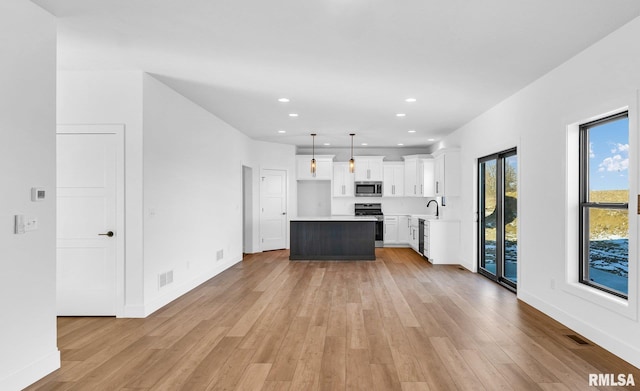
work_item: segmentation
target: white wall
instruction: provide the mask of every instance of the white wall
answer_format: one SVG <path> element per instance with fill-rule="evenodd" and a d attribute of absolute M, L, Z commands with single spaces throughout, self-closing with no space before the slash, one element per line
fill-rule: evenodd
<path fill-rule="evenodd" d="M 149 75 L 144 75 L 144 82 L 144 216 L 145 298 L 147 314 L 241 260 L 243 251 L 242 180 L 242 161 L 250 141 L 246 136 Z M 161 289 L 158 285 L 158 274 L 173 270 L 175 282 Z M 223 250 L 223 258 L 216 261 L 216 252 Z"/>
<path fill-rule="evenodd" d="M 435 205 L 427 209 L 426 204 L 432 198 L 412 197 L 399 197 L 395 198 L 389 197 L 374 198 L 358 197 L 332 197 L 332 214 L 337 215 L 354 215 L 354 203 L 381 203 L 384 215 L 391 215 L 424 214 L 435 214 Z M 442 206 L 439 211 L 442 212 Z"/>
<path fill-rule="evenodd" d="M 253 216 L 253 170 L 251 167 L 243 166 L 243 244 L 243 252 L 248 253 L 253 251 L 253 229 L 254 225 Z"/>
<path fill-rule="evenodd" d="M 636 19 L 458 130 L 441 143 L 441 147 L 460 146 L 462 163 L 462 195 L 459 205 L 462 222 L 462 243 L 468 243 L 461 253 L 465 267 L 476 270 L 476 231 L 475 227 L 477 158 L 513 147 L 518 147 L 519 169 L 519 264 L 518 297 L 546 313 L 640 368 L 640 325 L 638 321 L 638 256 L 638 217 L 632 212 L 630 222 L 630 281 L 632 285 L 628 304 L 573 283 L 566 269 L 577 261 L 571 254 L 576 239 L 567 233 L 576 223 L 565 218 L 570 212 L 567 199 L 567 185 L 575 183 L 576 178 L 567 174 L 567 150 L 578 146 L 567 144 L 568 126 L 625 106 L 630 110 L 630 138 L 632 162 L 630 166 L 631 194 L 637 194 L 638 171 L 638 90 L 640 86 L 640 52 L 637 40 L 640 35 L 640 19 Z M 631 197 L 630 210 L 636 210 L 635 197 Z"/>
<path fill-rule="evenodd" d="M 261 168 L 285 169 L 289 175 L 289 211 L 295 211 L 296 187 L 290 184 L 295 172 L 295 147 L 254 141 L 149 75 L 139 71 L 63 71 L 58 73 L 58 124 L 86 124 L 115 123 L 125 124 L 126 176 L 126 243 L 125 258 L 126 272 L 124 309 L 118 316 L 144 317 L 240 260 L 243 252 L 242 175 L 244 166 L 252 169 L 252 241 L 249 252 L 260 252 L 259 233 L 259 178 Z M 157 274 L 174 271 L 174 282 L 160 289 Z M 223 260 L 216 261 L 217 250 L 223 250 Z"/>
<path fill-rule="evenodd" d="M 125 227 L 125 302 L 119 304 L 119 316 L 141 316 L 144 311 L 144 295 L 142 283 L 144 274 L 143 263 L 143 212 L 142 208 L 143 196 L 143 171 L 142 142 L 143 138 L 142 87 L 143 73 L 139 71 L 58 71 L 57 116 L 58 124 L 125 124 Z"/>
<path fill-rule="evenodd" d="M 0 193 L 0 258 L 2 281 L 0 285 L 0 390 L 19 390 L 59 367 L 60 355 L 57 348 L 55 299 L 56 254 L 55 185 L 55 104 L 56 28 L 53 16 L 29 2 L 18 0 L 3 0 L 0 5 L 0 84 L 0 178 L 2 189 Z M 19 235 L 14 234 L 14 217 L 17 213 L 38 218 L 39 230 Z M 30 200 L 30 188 L 45 187 L 46 197 L 45 201 L 35 203 Z"/>
<path fill-rule="evenodd" d="M 354 145 L 353 156 L 384 156 L 384 161 L 403 161 L 403 156 L 422 154 L 426 154 L 430 147 L 363 147 L 358 145 Z M 316 155 L 335 155 L 334 162 L 347 162 L 351 156 L 351 148 L 337 147 L 316 146 L 315 151 Z M 312 148 L 300 147 L 296 149 L 298 155 L 312 155 Z M 348 135 L 346 135 L 345 141 L 349 141 Z M 357 143 L 357 135 L 355 141 Z"/>
<path fill-rule="evenodd" d="M 298 216 L 310 217 L 327 216 L 331 216 L 331 203 L 332 191 L 331 186 L 332 182 L 327 180 L 309 180 L 305 181 L 297 181 L 298 199 Z"/>

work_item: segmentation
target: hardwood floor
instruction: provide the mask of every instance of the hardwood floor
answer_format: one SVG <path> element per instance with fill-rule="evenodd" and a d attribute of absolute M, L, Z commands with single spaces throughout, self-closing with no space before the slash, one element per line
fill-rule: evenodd
<path fill-rule="evenodd" d="M 579 345 L 565 335 L 575 333 L 529 306 L 517 300 L 514 294 L 484 278 L 454 266 L 432 266 L 409 249 L 377 249 L 377 260 L 357 262 L 289 262 L 286 250 L 246 256 L 245 260 L 145 319 L 85 318 L 58 318 L 58 345 L 62 355 L 62 368 L 27 389 L 32 390 L 401 390 L 595 390 L 588 385 L 588 374 L 632 373 L 636 382 L 640 383 L 640 371 L 594 344 Z"/>

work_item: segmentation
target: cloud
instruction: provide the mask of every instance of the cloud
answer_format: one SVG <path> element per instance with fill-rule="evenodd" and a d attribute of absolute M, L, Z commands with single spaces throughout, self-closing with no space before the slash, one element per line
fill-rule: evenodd
<path fill-rule="evenodd" d="M 590 142 L 589 145 L 589 156 L 590 158 L 594 158 L 595 156 L 595 154 L 593 150 L 593 142 Z"/>
<path fill-rule="evenodd" d="M 623 153 L 628 153 L 629 145 L 630 144 L 623 144 L 617 143 L 613 149 L 611 149 L 611 153 L 616 153 L 620 152 Z"/>
<path fill-rule="evenodd" d="M 619 154 L 609 157 L 605 158 L 599 165 L 598 172 L 620 172 L 628 169 L 629 162 L 629 158 L 624 158 Z M 626 147 L 628 148 L 628 144 Z"/>

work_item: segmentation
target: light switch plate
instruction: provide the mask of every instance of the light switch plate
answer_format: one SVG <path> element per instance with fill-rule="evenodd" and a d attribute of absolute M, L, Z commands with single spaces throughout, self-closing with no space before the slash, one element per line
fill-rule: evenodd
<path fill-rule="evenodd" d="M 26 217 L 24 220 L 24 230 L 25 232 L 34 231 L 38 229 L 38 222 L 37 218 L 33 217 Z"/>
<path fill-rule="evenodd" d="M 25 232 L 24 215 L 15 215 L 15 234 L 24 234 Z"/>
<path fill-rule="evenodd" d="M 30 231 L 34 231 L 38 229 L 38 219 L 35 217 L 26 217 L 23 215 L 15 215 L 15 234 L 23 234 Z"/>

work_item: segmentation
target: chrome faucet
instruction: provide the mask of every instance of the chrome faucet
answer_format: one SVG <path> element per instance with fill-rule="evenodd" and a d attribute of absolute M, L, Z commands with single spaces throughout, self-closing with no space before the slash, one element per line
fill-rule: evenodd
<path fill-rule="evenodd" d="M 437 201 L 438 200 L 433 199 L 429 201 L 428 202 L 426 206 L 429 207 L 432 202 L 435 202 L 436 206 L 436 210 L 435 217 L 438 217 L 439 215 L 439 205 Z"/>

